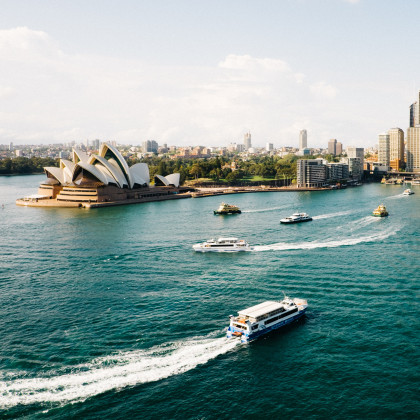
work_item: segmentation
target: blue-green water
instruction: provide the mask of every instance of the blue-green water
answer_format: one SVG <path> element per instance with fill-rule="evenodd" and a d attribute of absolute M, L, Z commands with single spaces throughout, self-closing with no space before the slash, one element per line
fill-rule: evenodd
<path fill-rule="evenodd" d="M 52 209 L 15 207 L 14 199 L 34 192 L 44 176 L 0 177 L 0 239 L 0 418 L 183 418 L 202 419 L 225 418 L 373 418 L 384 419 L 419 417 L 419 281 L 420 187 L 413 196 L 402 196 L 403 187 L 374 184 L 338 191 L 240 194 L 223 199 L 242 208 L 242 215 L 214 216 L 212 211 L 223 201 L 221 197 L 190 199 L 99 209 Z M 292 326 L 245 346 L 224 337 L 230 314 L 268 299 L 282 298 L 282 292 L 309 300 L 307 318 Z M 213 237 L 234 235 L 256 245 L 256 251 L 236 254 L 194 254 L 191 245 Z M 315 221 L 296 225 L 279 225 L 279 219 L 297 211 L 307 211 Z M 380 202 L 386 205 L 391 216 L 381 219 L 369 215 Z"/>

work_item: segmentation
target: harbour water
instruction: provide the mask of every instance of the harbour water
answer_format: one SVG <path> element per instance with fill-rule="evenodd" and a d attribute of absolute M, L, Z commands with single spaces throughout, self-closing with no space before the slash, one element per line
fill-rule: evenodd
<path fill-rule="evenodd" d="M 224 197 L 226 202 L 240 206 L 242 215 L 213 216 L 223 198 L 219 196 L 98 209 L 49 209 L 16 207 L 15 199 L 34 192 L 43 176 L 0 177 L 0 263 L 0 418 L 117 418 L 201 419 L 228 418 L 388 419 L 417 418 L 419 411 L 419 286 L 420 188 L 413 188 L 415 195 L 403 196 L 403 186 L 371 184 L 356 188 L 334 191 L 241 194 Z M 309 300 L 307 316 L 298 323 L 244 346 L 224 337 L 230 314 L 265 300 L 281 298 L 284 293 Z M 192 245 L 217 236 L 238 236 L 255 246 L 255 251 L 231 254 L 192 252 Z M 279 219 L 301 210 L 315 218 L 312 222 L 294 225 L 280 225 Z M 387 218 L 372 218 L 371 211 L 383 202 L 391 215 Z"/>

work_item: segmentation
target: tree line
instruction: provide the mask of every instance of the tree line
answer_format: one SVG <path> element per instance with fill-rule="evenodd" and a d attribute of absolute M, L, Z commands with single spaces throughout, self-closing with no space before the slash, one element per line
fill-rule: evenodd
<path fill-rule="evenodd" d="M 49 158 L 33 157 L 29 158 L 25 157 L 18 157 L 11 159 L 12 158 L 7 158 L 0 160 L 0 175 L 19 174 L 44 173 L 43 168 L 48 166 L 52 166 L 59 167 L 59 159 Z"/>
<path fill-rule="evenodd" d="M 301 158 L 291 154 L 284 157 L 274 156 L 252 156 L 245 160 L 235 157 L 220 156 L 201 159 L 168 159 L 167 157 L 149 156 L 141 159 L 133 158 L 128 159 L 129 166 L 139 162 L 143 162 L 149 165 L 150 179 L 153 181 L 156 174 L 165 176 L 172 173 L 180 173 L 181 185 L 186 181 L 204 178 L 219 182 L 233 183 L 257 176 L 267 179 L 273 179 L 295 178 L 297 161 Z M 45 166 L 59 166 L 59 159 L 34 157 L 30 158 L 22 157 L 0 159 L 0 174 L 19 174 L 42 173 Z"/>
<path fill-rule="evenodd" d="M 228 183 L 232 183 L 255 176 L 259 176 L 266 179 L 272 179 L 295 178 L 298 157 L 291 154 L 282 158 L 278 156 L 253 156 L 246 160 L 242 160 L 238 158 L 229 158 L 222 156 L 200 159 L 185 159 L 179 158 L 171 160 L 164 157 L 148 156 L 141 159 L 136 158 L 129 161 L 130 165 L 139 162 L 148 163 L 151 181 L 156 174 L 165 176 L 172 173 L 180 173 L 181 184 L 189 180 L 195 180 L 199 178 L 205 178 L 210 179 L 216 182 L 224 181 Z"/>

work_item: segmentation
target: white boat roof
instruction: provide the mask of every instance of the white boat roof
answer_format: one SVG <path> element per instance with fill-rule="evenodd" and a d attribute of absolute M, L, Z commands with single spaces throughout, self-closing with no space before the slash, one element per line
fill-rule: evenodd
<path fill-rule="evenodd" d="M 247 316 L 253 318 L 257 318 L 260 316 L 283 307 L 283 305 L 281 302 L 273 301 L 266 301 L 264 302 L 259 304 L 243 310 L 237 313 L 241 316 Z"/>
<path fill-rule="evenodd" d="M 221 237 L 217 240 L 222 241 L 237 241 L 238 239 L 239 238 L 231 237 Z"/>

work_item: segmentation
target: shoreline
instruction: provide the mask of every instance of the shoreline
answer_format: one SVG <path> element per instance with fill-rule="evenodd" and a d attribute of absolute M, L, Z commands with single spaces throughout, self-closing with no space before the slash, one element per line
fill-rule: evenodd
<path fill-rule="evenodd" d="M 151 202 L 191 198 L 201 198 L 234 194 L 268 192 L 301 192 L 324 191 L 332 191 L 332 188 L 323 187 L 312 188 L 306 187 L 302 188 L 289 186 L 285 187 L 255 186 L 251 187 L 230 187 L 204 187 L 192 188 L 182 187 L 183 191 L 175 194 L 167 195 L 127 199 L 115 201 L 94 202 L 76 201 L 69 201 L 67 202 L 49 198 L 19 198 L 14 203 L 19 206 L 30 207 L 57 208 L 97 208 L 136 204 Z"/>

